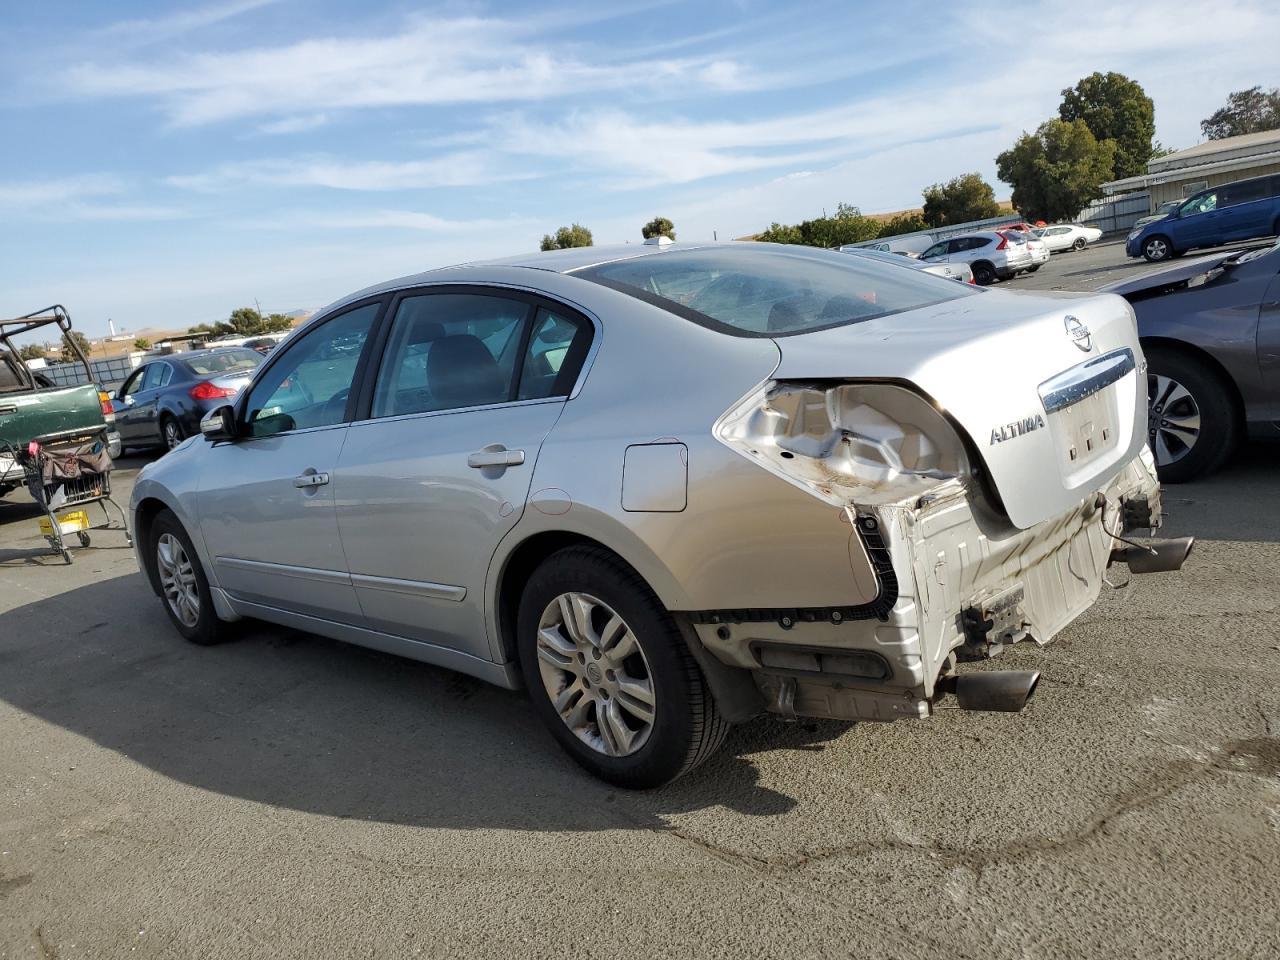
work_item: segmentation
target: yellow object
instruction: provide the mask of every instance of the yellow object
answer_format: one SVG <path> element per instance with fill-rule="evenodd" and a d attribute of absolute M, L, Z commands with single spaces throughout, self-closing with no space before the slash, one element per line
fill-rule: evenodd
<path fill-rule="evenodd" d="M 90 527 L 87 512 L 80 510 L 63 513 L 57 517 L 60 534 L 66 534 L 86 530 Z M 40 522 L 41 533 L 46 536 L 53 536 L 53 527 L 48 517 L 41 517 Z"/>

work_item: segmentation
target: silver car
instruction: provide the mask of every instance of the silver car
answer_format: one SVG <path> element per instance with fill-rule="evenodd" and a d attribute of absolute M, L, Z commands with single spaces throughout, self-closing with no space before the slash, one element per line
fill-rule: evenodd
<path fill-rule="evenodd" d="M 1001 280 L 1011 279 L 1020 273 L 1034 268 L 1032 253 L 1025 242 L 1020 243 L 1001 232 L 982 231 L 972 234 L 940 240 L 920 255 L 920 261 L 930 263 L 967 264 L 971 270 L 976 284 L 986 286 Z"/>
<path fill-rule="evenodd" d="M 664 239 L 643 245 L 574 249 L 438 270 L 368 288 L 325 309 L 265 360 L 234 405 L 211 412 L 197 437 L 141 471 L 131 496 L 139 561 L 179 633 L 202 645 L 228 636 L 228 622 L 248 616 L 403 655 L 531 692 L 532 707 L 571 756 L 596 775 L 629 788 L 663 784 L 709 757 L 731 723 L 764 713 L 883 721 L 927 717 L 947 695 L 966 708 L 1019 710 L 1037 683 L 1036 672 L 961 671 L 958 662 L 990 656 L 1020 639 L 1046 643 L 1095 601 L 1108 562 L 1123 558 L 1134 572 L 1179 566 L 1189 543 L 1121 547 L 1117 537 L 1159 524 L 1159 492 L 1146 446 L 1145 366 L 1130 306 L 1120 297 L 1007 295 L 836 252 L 765 244 L 674 245 Z"/>

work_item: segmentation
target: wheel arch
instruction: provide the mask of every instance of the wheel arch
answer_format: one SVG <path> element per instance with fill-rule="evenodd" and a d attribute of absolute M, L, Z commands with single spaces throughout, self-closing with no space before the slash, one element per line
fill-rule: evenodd
<path fill-rule="evenodd" d="M 138 546 L 137 553 L 143 568 L 144 574 L 153 591 L 157 596 L 161 595 L 158 575 L 152 550 L 150 549 L 151 531 L 156 517 L 162 512 L 170 509 L 169 504 L 156 496 L 147 496 L 140 499 L 133 511 L 133 535 Z"/>
<path fill-rule="evenodd" d="M 1238 424 L 1243 424 L 1245 419 L 1245 407 L 1243 397 L 1238 385 L 1222 363 L 1208 351 L 1199 346 L 1184 340 L 1160 336 L 1140 337 L 1140 343 L 1145 353 L 1153 349 L 1179 354 L 1200 364 L 1212 373 L 1226 390 L 1233 404 L 1233 416 Z"/>

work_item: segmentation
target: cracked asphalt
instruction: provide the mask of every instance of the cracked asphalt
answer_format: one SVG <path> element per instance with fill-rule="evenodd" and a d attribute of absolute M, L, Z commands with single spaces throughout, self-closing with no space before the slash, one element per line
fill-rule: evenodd
<path fill-rule="evenodd" d="M 696 773 L 659 792 L 623 793 L 587 778 L 552 744 L 522 697 L 455 674 L 299 633 L 258 625 L 233 643 L 205 650 L 182 643 L 141 578 L 120 533 L 98 533 L 69 568 L 43 553 L 33 505 L 18 493 L 0 502 L 0 958 L 643 957 L 1110 958 L 1280 957 L 1280 445 L 1253 444 L 1213 479 L 1165 489 L 1166 533 L 1200 537 L 1183 571 L 1116 581 L 1095 606 L 1045 650 L 1021 644 L 993 666 L 1044 671 L 1039 692 L 1020 716 L 942 710 L 929 721 L 880 724 L 754 722 L 735 729 L 721 753 Z M 1009 287 L 1096 286 L 1133 267 L 1104 246 L 1064 256 Z M 139 459 L 116 472 L 122 502 Z"/>

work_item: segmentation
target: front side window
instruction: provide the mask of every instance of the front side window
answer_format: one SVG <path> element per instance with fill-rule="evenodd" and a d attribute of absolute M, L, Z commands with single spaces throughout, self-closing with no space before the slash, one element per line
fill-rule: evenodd
<path fill-rule="evenodd" d="M 347 402 L 363 350 L 380 307 L 380 303 L 370 303 L 326 321 L 298 338 L 252 389 L 245 410 L 245 421 L 251 436 L 264 436 L 291 430 L 338 424 L 344 420 Z"/>
<path fill-rule="evenodd" d="M 1185 216 L 1211 212 L 1217 209 L 1217 192 L 1210 192 L 1192 198 L 1183 205 L 1180 211 L 1180 216 Z"/>
<path fill-rule="evenodd" d="M 941 256 L 946 255 L 948 246 L 948 242 L 944 241 L 935 244 L 927 249 L 924 253 L 921 254 L 921 259 L 929 259 Z"/>
<path fill-rule="evenodd" d="M 492 295 L 440 293 L 405 297 L 398 306 L 375 387 L 372 416 L 385 417 L 503 403 L 512 399 L 523 335 L 532 307 L 525 302 Z"/>
<path fill-rule="evenodd" d="M 119 393 L 120 397 L 131 396 L 139 392 L 143 387 L 144 380 L 151 365 L 148 365 L 141 368 L 132 375 L 120 389 Z"/>
<path fill-rule="evenodd" d="M 876 319 L 981 293 L 923 271 L 906 270 L 866 257 L 854 257 L 827 250 L 796 251 L 764 245 L 728 246 L 651 254 L 580 269 L 574 275 L 605 285 L 719 332 L 746 337 L 784 336 Z"/>

